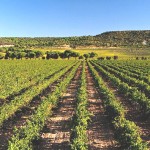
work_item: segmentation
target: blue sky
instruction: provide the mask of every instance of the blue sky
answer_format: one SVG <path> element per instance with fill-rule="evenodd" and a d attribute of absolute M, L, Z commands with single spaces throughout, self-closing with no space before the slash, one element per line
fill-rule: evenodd
<path fill-rule="evenodd" d="M 68 36 L 93 35 L 99 34 L 103 32 L 109 31 L 122 30 L 146 30 L 150 29 L 150 0 L 0 0 L 0 37 L 8 37 L 12 36 L 23 37 L 42 37 L 53 36 L 57 37 Z"/>

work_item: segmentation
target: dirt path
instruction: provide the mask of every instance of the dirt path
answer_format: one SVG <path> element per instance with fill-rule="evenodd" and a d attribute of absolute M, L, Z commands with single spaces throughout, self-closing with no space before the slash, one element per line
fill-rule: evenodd
<path fill-rule="evenodd" d="M 111 149 L 116 150 L 114 149 L 119 150 L 119 147 L 114 139 L 114 134 L 112 130 L 111 131 L 110 123 L 108 119 L 108 117 L 105 113 L 102 100 L 101 100 L 97 90 L 95 87 L 94 82 L 94 80 L 87 66 L 86 65 L 87 83 L 87 90 L 89 103 L 88 110 L 94 115 L 91 117 L 91 121 L 89 124 L 87 134 L 88 132 L 89 146 L 89 150 L 100 150 L 98 149 L 109 150 Z"/>
<path fill-rule="evenodd" d="M 66 72 L 66 74 L 61 76 L 58 80 L 51 84 L 50 86 L 43 90 L 43 92 L 38 95 L 32 99 L 32 100 L 29 105 L 24 107 L 16 112 L 15 115 L 10 118 L 3 123 L 4 124 L 3 127 L 0 128 L 0 150 L 6 150 L 8 146 L 8 142 L 11 137 L 12 137 L 13 133 L 13 131 L 14 127 L 19 128 L 24 125 L 26 124 L 27 118 L 28 120 L 35 111 L 44 99 L 46 95 L 47 95 L 51 92 L 54 91 L 56 85 L 62 81 L 63 79 L 67 74 Z M 68 71 L 69 72 L 70 68 Z"/>
<path fill-rule="evenodd" d="M 58 108 L 57 108 L 53 111 L 53 115 L 48 119 L 44 128 L 41 134 L 40 140 L 35 143 L 37 144 L 33 144 L 35 150 L 43 150 L 47 149 L 60 150 L 69 150 L 70 148 L 70 132 L 71 128 L 72 118 L 73 115 L 75 110 L 76 94 L 79 84 L 79 80 L 81 72 L 82 67 L 80 66 L 78 69 L 76 74 L 74 78 L 69 85 L 66 92 L 63 95 L 63 96 L 60 101 Z"/>
<path fill-rule="evenodd" d="M 138 106 L 134 104 L 127 98 L 122 94 L 119 94 L 118 90 L 112 85 L 110 81 L 107 80 L 109 79 L 106 79 L 99 71 L 99 73 L 103 78 L 103 79 L 105 82 L 107 86 L 115 95 L 118 100 L 122 103 L 125 109 L 126 113 L 126 119 L 127 119 L 134 122 L 136 125 L 140 127 L 141 137 L 143 140 L 144 141 L 148 142 L 148 146 L 150 147 L 150 119 L 146 119 L 145 116 L 142 111 L 139 110 Z"/>

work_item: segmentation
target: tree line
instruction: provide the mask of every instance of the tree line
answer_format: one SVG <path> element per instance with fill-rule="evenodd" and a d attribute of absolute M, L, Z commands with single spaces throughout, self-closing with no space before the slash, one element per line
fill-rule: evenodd
<path fill-rule="evenodd" d="M 57 58 L 66 59 L 75 58 L 75 59 L 79 58 L 77 59 L 84 59 L 93 58 L 98 56 L 97 53 L 93 52 L 81 55 L 77 52 L 75 52 L 71 50 L 65 50 L 64 52 L 52 51 L 48 51 L 45 53 L 41 52 L 43 51 L 29 50 L 16 50 L 13 48 L 8 48 L 8 50 L 6 50 L 6 52 L 4 56 L 2 55 L 0 55 L 0 59 L 24 59 L 22 58 L 29 59 L 35 59 L 39 58 L 40 60 L 40 58 L 45 59 L 59 59 Z"/>

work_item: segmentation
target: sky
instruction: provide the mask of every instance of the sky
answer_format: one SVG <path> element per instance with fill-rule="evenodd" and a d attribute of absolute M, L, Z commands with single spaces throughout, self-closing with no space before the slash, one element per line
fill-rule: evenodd
<path fill-rule="evenodd" d="M 59 37 L 74 36 L 95 35 L 99 34 L 103 32 L 111 31 L 132 30 L 150 30 L 150 0 L 0 0 L 0 37 Z"/>

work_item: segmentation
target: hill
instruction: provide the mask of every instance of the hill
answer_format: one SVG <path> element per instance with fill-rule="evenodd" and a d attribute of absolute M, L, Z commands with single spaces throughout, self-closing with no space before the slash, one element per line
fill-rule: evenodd
<path fill-rule="evenodd" d="M 140 30 L 142 31 L 117 31 L 107 32 L 97 35 L 96 36 L 96 37 L 100 43 L 100 45 L 106 46 L 121 47 L 119 46 L 124 47 L 132 46 L 135 47 L 141 47 L 145 46 L 149 47 L 150 45 L 150 30 L 142 30 L 144 31 Z"/>
<path fill-rule="evenodd" d="M 16 47 L 30 48 L 33 47 L 62 47 L 67 48 L 72 47 L 70 48 L 85 47 L 135 47 L 133 48 L 149 47 L 150 45 L 150 30 L 142 30 L 140 31 L 115 31 L 105 32 L 101 34 L 94 36 L 89 36 L 69 37 L 33 37 L 35 38 L 27 37 L 1 37 L 0 40 L 0 45 L 13 45 Z"/>

